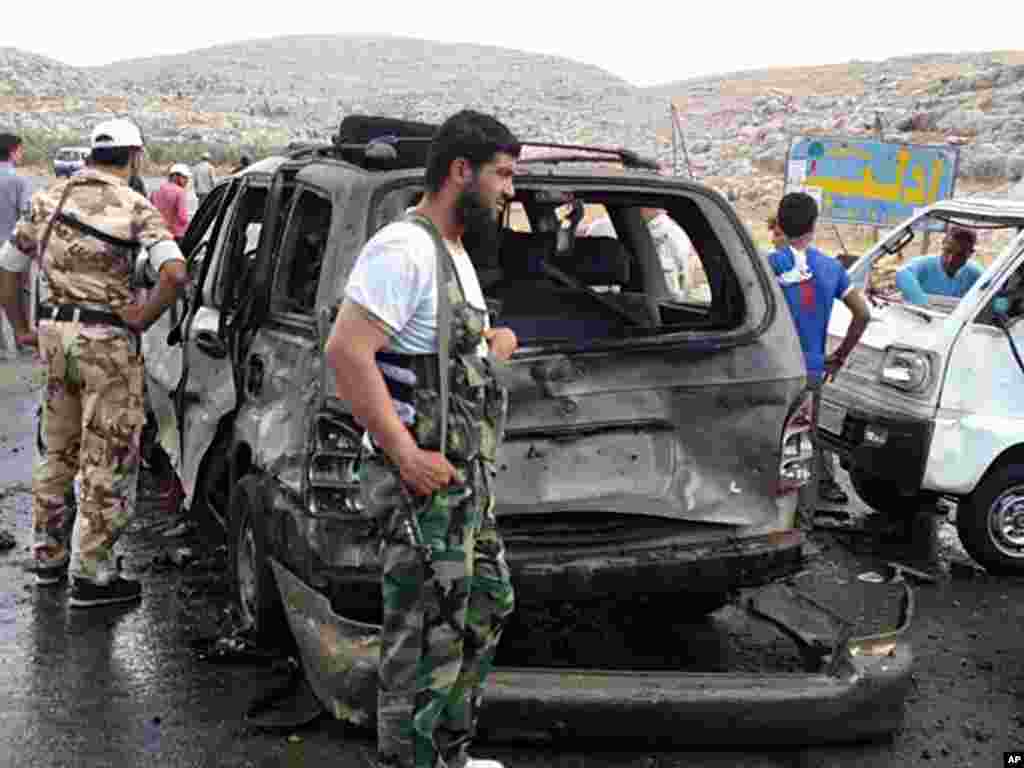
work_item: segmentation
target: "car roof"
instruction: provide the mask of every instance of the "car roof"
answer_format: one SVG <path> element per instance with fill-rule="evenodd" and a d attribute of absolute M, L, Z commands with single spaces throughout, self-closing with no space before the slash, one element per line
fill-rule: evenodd
<path fill-rule="evenodd" d="M 974 216 L 1024 219 L 1024 200 L 1013 200 L 1005 198 L 979 197 L 972 197 L 937 201 L 928 207 L 928 212 L 937 211 Z"/>

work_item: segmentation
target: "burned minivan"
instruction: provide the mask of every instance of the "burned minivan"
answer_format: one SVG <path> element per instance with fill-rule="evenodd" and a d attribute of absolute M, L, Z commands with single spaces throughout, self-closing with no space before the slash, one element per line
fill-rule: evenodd
<path fill-rule="evenodd" d="M 597 717 L 607 697 L 622 697 L 645 728 L 655 703 L 673 739 L 684 721 L 703 722 L 709 705 L 734 714 L 722 734 L 741 725 L 769 741 L 839 732 L 854 736 L 890 731 L 900 719 L 910 654 L 901 642 L 843 636 L 804 674 L 783 677 L 693 674 L 656 666 L 639 672 L 631 659 L 582 653 L 566 624 L 545 632 L 561 615 L 583 616 L 611 603 L 625 612 L 643 604 L 666 633 L 675 619 L 717 609 L 740 589 L 772 583 L 801 568 L 803 536 L 795 524 L 797 490 L 809 480 L 811 427 L 802 354 L 792 320 L 764 259 L 724 197 L 706 186 L 658 174 L 653 164 L 627 151 L 527 144 L 497 242 L 465 240 L 495 323 L 514 329 L 520 346 L 501 374 L 511 394 L 506 436 L 496 466 L 497 510 L 518 599 L 481 727 L 498 712 L 534 729 L 571 728 L 581 704 Z M 202 205 L 184 241 L 194 285 L 178 324 L 149 345 L 149 392 L 163 445 L 181 479 L 190 513 L 211 513 L 228 528 L 233 576 L 242 613 L 260 635 L 293 635 L 318 698 L 338 717 L 364 725 L 375 717 L 376 624 L 380 613 L 378 535 L 360 505 L 359 466 L 371 444 L 336 394 L 322 351 L 350 271 L 364 243 L 381 227 L 403 215 L 422 196 L 425 150 L 433 125 L 348 117 L 334 143 L 259 162 L 219 185 Z M 686 291 L 670 290 L 642 210 L 662 210 L 685 231 L 695 251 Z M 779 712 L 782 702 L 794 703 L 799 711 Z"/>

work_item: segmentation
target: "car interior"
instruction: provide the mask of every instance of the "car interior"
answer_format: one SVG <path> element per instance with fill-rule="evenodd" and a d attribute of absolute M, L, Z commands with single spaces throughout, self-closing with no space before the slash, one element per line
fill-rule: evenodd
<path fill-rule="evenodd" d="M 690 330 L 719 330 L 737 326 L 743 319 L 742 295 L 724 249 L 696 204 L 689 199 L 633 199 L 622 193 L 589 193 L 585 195 L 563 190 L 519 188 L 515 200 L 507 206 L 495 241 L 490 237 L 468 230 L 462 239 L 475 267 L 494 321 L 514 330 L 522 345 L 584 345 L 600 339 L 623 339 Z M 669 294 L 655 245 L 640 214 L 640 206 L 653 203 L 662 208 L 685 229 L 694 247 L 708 298 L 681 301 Z M 419 189 L 402 189 L 387 194 L 374 211 L 374 230 L 400 217 L 420 197 Z M 597 210 L 612 220 L 616 236 L 586 236 L 583 219 Z"/>

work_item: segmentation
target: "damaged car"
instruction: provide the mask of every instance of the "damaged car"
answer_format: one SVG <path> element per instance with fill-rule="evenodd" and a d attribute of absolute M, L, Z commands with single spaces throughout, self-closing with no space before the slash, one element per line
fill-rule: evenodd
<path fill-rule="evenodd" d="M 647 625 L 671 638 L 672 617 L 712 612 L 744 589 L 772 585 L 802 568 L 803 535 L 796 525 L 796 493 L 810 479 L 811 425 L 802 352 L 787 307 L 766 263 L 728 202 L 710 187 L 658 174 L 654 164 L 626 150 L 527 143 L 497 241 L 464 238 L 495 323 L 514 329 L 520 346 L 501 374 L 511 396 L 506 435 L 496 466 L 497 513 L 517 594 L 517 612 L 506 632 L 480 728 L 511 719 L 527 731 L 551 735 L 594 728 L 611 717 L 634 719 L 633 732 L 658 732 L 667 743 L 746 738 L 775 742 L 855 738 L 889 732 L 900 724 L 911 655 L 900 633 L 853 639 L 848 629 L 806 633 L 810 606 L 773 613 L 810 652 L 800 674 L 706 674 L 681 671 L 668 664 L 635 668 L 635 658 L 579 655 L 570 624 L 545 632 L 560 615 L 586 616 L 600 606 L 648 605 Z M 190 513 L 214 515 L 228 530 L 232 574 L 241 611 L 260 636 L 293 638 L 318 699 L 338 718 L 365 726 L 375 718 L 377 638 L 380 598 L 377 530 L 360 507 L 359 466 L 371 444 L 336 393 L 322 352 L 350 271 L 365 241 L 416 203 L 423 192 L 426 148 L 435 126 L 356 115 L 345 119 L 333 143 L 263 160 L 220 184 L 203 203 L 184 240 L 193 282 L 190 295 L 147 346 L 147 380 L 162 443 L 180 479 Z M 694 246 L 693 291 L 670 292 L 643 209 L 661 209 L 683 228 Z M 599 236 L 583 225 L 599 218 L 610 222 Z"/>

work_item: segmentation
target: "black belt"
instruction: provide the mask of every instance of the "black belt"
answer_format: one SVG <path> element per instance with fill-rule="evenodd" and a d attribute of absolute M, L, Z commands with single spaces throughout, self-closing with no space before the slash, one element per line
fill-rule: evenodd
<path fill-rule="evenodd" d="M 75 321 L 85 324 L 108 325 L 127 328 L 120 316 L 112 312 L 93 309 L 72 304 L 63 304 L 58 306 L 46 305 L 40 307 L 39 315 L 40 319 L 46 319 L 61 322 L 70 322 Z"/>

